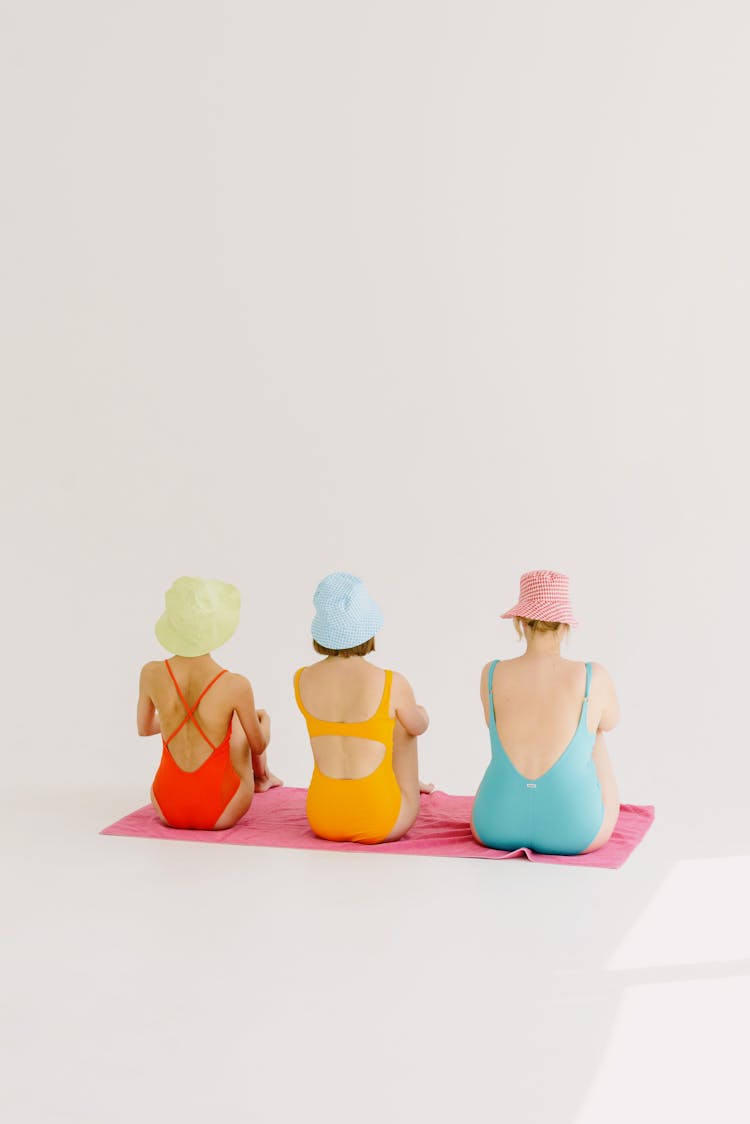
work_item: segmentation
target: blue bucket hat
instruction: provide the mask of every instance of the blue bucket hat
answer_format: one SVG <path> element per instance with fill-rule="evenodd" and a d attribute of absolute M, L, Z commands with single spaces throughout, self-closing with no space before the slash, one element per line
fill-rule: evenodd
<path fill-rule="evenodd" d="M 335 572 L 324 578 L 316 588 L 313 600 L 316 611 L 311 628 L 312 636 L 322 647 L 333 650 L 342 650 L 355 647 L 367 641 L 379 631 L 384 622 L 380 608 L 371 598 L 362 580 L 351 574 L 343 572 Z"/>

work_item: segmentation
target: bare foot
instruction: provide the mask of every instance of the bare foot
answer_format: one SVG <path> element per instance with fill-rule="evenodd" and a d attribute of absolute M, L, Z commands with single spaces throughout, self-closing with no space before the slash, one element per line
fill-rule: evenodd
<path fill-rule="evenodd" d="M 419 793 L 430 794 L 436 790 L 434 784 L 428 782 L 424 782 L 420 780 L 419 783 Z"/>
<path fill-rule="evenodd" d="M 254 783 L 255 792 L 263 792 L 275 787 L 283 786 L 284 782 L 273 774 L 268 772 L 261 777 L 255 776 Z"/>

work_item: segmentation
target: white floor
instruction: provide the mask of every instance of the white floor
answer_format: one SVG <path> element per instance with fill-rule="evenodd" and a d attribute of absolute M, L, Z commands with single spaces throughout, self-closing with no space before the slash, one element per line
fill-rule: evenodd
<path fill-rule="evenodd" d="M 750 923 L 746 903 L 750 856 L 670 859 L 660 821 L 620 872 L 507 863 L 287 851 L 102 837 L 97 831 L 141 801 L 120 795 L 48 793 L 32 813 L 27 793 L 7 798 L 1 810 L 6 854 L 14 856 L 3 873 L 2 1118 L 10 1124 L 217 1120 L 357 1122 L 464 1119 L 575 1122 L 746 1120 L 745 1027 L 750 995 Z"/>

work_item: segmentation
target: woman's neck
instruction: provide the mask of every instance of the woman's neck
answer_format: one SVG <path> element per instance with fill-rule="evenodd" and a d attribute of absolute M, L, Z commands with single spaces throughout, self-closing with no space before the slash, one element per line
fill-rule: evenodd
<path fill-rule="evenodd" d="M 215 661 L 210 653 L 206 653 L 199 656 L 193 657 L 178 656 L 174 655 L 170 657 L 170 662 L 180 665 L 184 665 L 197 670 L 214 666 Z"/>
<path fill-rule="evenodd" d="M 526 634 L 527 649 L 525 654 L 534 657 L 560 657 L 561 637 L 558 630 L 540 633 L 528 630 Z"/>

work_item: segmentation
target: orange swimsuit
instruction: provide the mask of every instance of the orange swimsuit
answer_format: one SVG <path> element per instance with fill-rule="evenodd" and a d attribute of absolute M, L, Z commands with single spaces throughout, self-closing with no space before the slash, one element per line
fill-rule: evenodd
<path fill-rule="evenodd" d="M 212 829 L 239 787 L 241 780 L 232 765 L 229 751 L 232 723 L 231 716 L 225 738 L 219 746 L 214 746 L 196 720 L 195 713 L 200 703 L 214 683 L 225 673 L 225 668 L 206 686 L 192 708 L 188 704 L 172 671 L 168 660 L 164 662 L 186 711 L 185 717 L 169 737 L 163 740 L 163 750 L 160 765 L 153 783 L 153 794 L 166 821 L 175 828 Z M 188 721 L 192 723 L 212 750 L 210 755 L 195 771 L 186 771 L 180 768 L 169 750 L 169 744 Z"/>
<path fill-rule="evenodd" d="M 392 759 L 395 718 L 389 716 L 392 671 L 386 670 L 383 695 L 375 714 L 365 722 L 329 722 L 312 715 L 302 703 L 299 687 L 302 668 L 297 671 L 294 681 L 296 701 L 306 720 L 310 738 L 329 735 L 356 737 L 382 743 L 386 749 L 382 761 L 372 773 L 360 779 L 334 778 L 320 772 L 316 762 L 308 792 L 306 808 L 309 824 L 316 835 L 331 840 L 376 844 L 387 838 L 396 823 L 401 807 L 402 794 L 393 770 Z"/>

